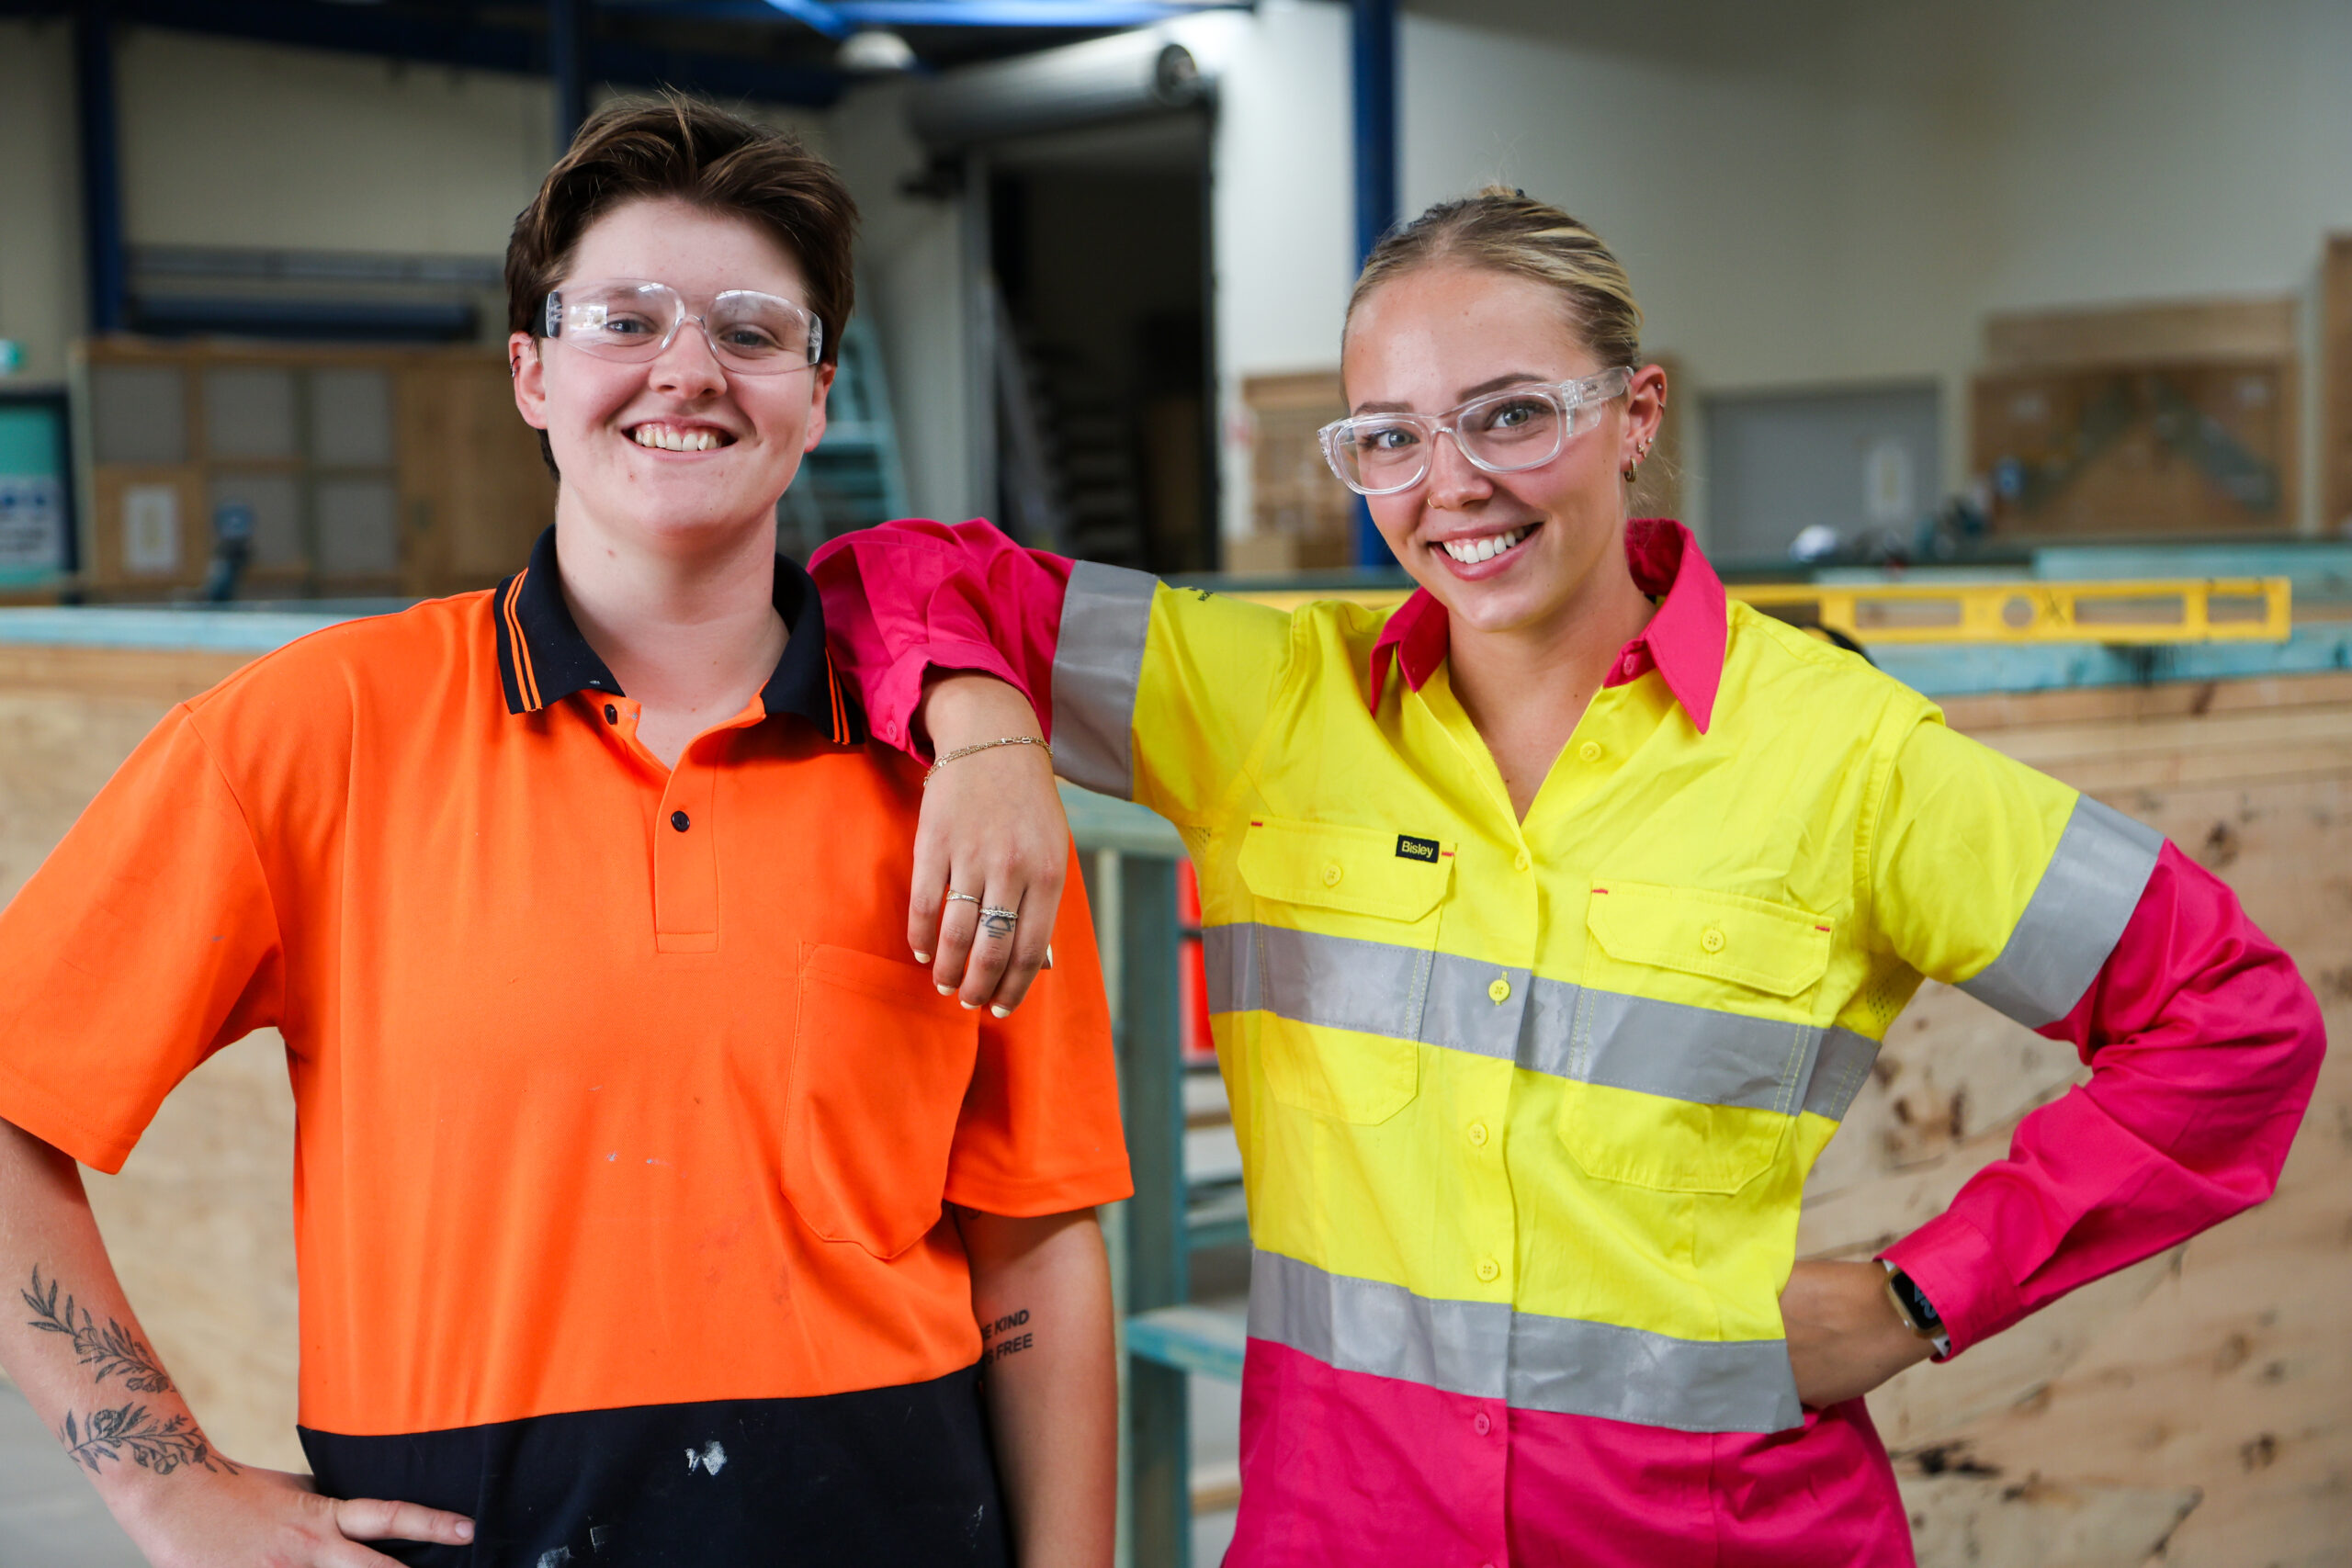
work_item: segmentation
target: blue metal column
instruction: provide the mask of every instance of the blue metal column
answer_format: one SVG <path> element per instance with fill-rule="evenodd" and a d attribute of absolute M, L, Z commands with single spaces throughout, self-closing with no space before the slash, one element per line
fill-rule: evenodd
<path fill-rule="evenodd" d="M 85 0 L 74 11 L 74 39 L 85 276 L 90 330 L 95 333 L 119 333 L 127 323 L 127 270 L 121 208 L 111 11 L 104 0 Z"/>
<path fill-rule="evenodd" d="M 587 113 L 586 85 L 583 68 L 584 0 L 549 0 L 548 16 L 550 75 L 552 79 L 555 141 L 555 158 L 561 158 Z"/>
<path fill-rule="evenodd" d="M 1396 50 L 1398 29 L 1396 0 L 1351 0 L 1351 29 L 1356 231 L 1360 265 L 1398 217 Z M 1374 524 L 1366 503 L 1357 499 L 1355 564 L 1363 567 L 1392 567 L 1395 560 Z"/>
<path fill-rule="evenodd" d="M 1188 1293 L 1186 1191 L 1182 1158 L 1183 1125 L 1178 988 L 1175 862 L 1169 858 L 1131 853 L 1119 856 L 1119 996 L 1114 1019 L 1124 1117 L 1136 1195 L 1127 1206 L 1126 1312 L 1133 1314 L 1182 1303 Z M 1182 1568 L 1189 1559 L 1191 1522 L 1188 1384 L 1183 1371 L 1133 1357 L 1128 1363 L 1127 1443 L 1135 1568 Z"/>

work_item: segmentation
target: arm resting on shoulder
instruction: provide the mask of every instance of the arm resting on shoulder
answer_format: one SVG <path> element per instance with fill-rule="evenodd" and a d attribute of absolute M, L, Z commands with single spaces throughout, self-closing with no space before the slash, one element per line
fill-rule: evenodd
<path fill-rule="evenodd" d="M 827 543 L 812 558 L 835 662 L 863 696 L 873 734 L 923 761 L 1011 737 L 1048 737 L 1051 674 L 1070 560 L 1023 548 L 989 525 L 901 521 Z M 989 1004 L 1001 1018 L 1019 1005 L 1045 960 L 1067 873 L 1068 826 L 1043 750 L 1010 745 L 970 753 L 943 768 L 926 789 L 915 849 L 908 939 L 918 962 L 933 965 L 934 984 L 970 1008 Z M 983 905 L 1018 911 L 1010 937 L 981 928 Z"/>
<path fill-rule="evenodd" d="M 294 1568 L 363 1568 L 393 1561 L 354 1543 L 372 1539 L 462 1544 L 471 1540 L 472 1525 L 460 1517 L 408 1504 L 324 1498 L 311 1490 L 308 1478 L 237 1465 L 212 1449 L 142 1331 L 120 1288 L 72 1156 L 11 1123 L 0 1120 L 0 1280 L 12 1287 L 0 1296 L 0 1363 L 85 1472 L 132 1540 L 157 1568 L 246 1568 L 262 1562 Z"/>
<path fill-rule="evenodd" d="M 1113 1559 L 1118 1444 L 1116 1370 L 1108 1265 L 1093 1210 L 1032 1218 L 1005 1217 L 958 1208 L 956 1214 L 970 1263 L 974 1310 L 982 1333 L 982 1382 L 1017 1561 L 1026 1568 L 1106 1568 Z"/>

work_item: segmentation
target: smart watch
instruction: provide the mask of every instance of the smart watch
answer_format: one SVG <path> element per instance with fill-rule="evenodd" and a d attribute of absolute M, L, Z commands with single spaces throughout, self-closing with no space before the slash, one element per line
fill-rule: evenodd
<path fill-rule="evenodd" d="M 1939 1313 L 1917 1285 L 1892 1261 L 1882 1258 L 1878 1260 L 1886 1272 L 1886 1292 L 1901 1321 L 1911 1334 L 1930 1343 L 1939 1359 L 1951 1354 L 1951 1340 Z"/>

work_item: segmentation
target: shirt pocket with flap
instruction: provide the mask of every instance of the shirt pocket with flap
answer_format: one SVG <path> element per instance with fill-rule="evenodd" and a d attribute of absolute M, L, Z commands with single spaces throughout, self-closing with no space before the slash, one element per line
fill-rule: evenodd
<path fill-rule="evenodd" d="M 1577 1086 L 1563 1096 L 1558 1130 L 1571 1157 L 1588 1176 L 1657 1190 L 1727 1194 L 1740 1190 L 1783 1156 L 1804 1081 L 1822 1036 L 1819 991 L 1832 954 L 1834 929 L 1830 919 L 1796 906 L 1713 890 L 1602 879 L 1593 883 L 1587 915 L 1587 955 L 1566 1065 Z"/>
<path fill-rule="evenodd" d="M 853 1243 L 886 1260 L 908 1250 L 940 1221 L 954 1135 L 978 1057 L 978 1015 L 938 995 L 926 968 L 837 946 L 802 944 L 797 1016 L 786 1090 L 783 1183 L 788 1201 L 812 1231 L 828 1241 Z"/>
<path fill-rule="evenodd" d="M 1358 1124 L 1384 1122 L 1418 1093 L 1418 1048 L 1442 904 L 1453 869 L 1452 845 L 1394 830 L 1267 818 L 1250 822 L 1238 856 L 1237 870 L 1256 902 L 1246 951 L 1236 953 L 1238 1008 L 1259 1010 L 1255 1044 L 1270 1092 L 1283 1104 Z"/>

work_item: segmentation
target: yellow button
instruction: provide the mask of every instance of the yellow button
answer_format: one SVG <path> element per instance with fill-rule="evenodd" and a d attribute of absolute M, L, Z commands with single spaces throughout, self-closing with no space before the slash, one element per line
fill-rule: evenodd
<path fill-rule="evenodd" d="M 1702 933 L 1701 945 L 1705 952 L 1712 954 L 1723 952 L 1726 944 L 1726 937 L 1721 929 L 1710 926 Z"/>
<path fill-rule="evenodd" d="M 1326 865 L 1322 874 L 1322 879 L 1325 886 L 1336 886 L 1343 877 L 1343 868 L 1335 862 Z"/>
<path fill-rule="evenodd" d="M 1597 741 L 1588 740 L 1579 747 L 1579 755 L 1583 761 L 1589 763 L 1598 761 L 1602 754 L 1602 748 Z"/>
<path fill-rule="evenodd" d="M 1514 858 L 1514 867 L 1518 872 L 1526 872 L 1532 864 L 1532 856 L 1522 848 Z"/>
<path fill-rule="evenodd" d="M 1481 1259 L 1476 1266 L 1476 1277 L 1483 1282 L 1491 1283 L 1498 1278 L 1501 1270 L 1499 1266 L 1494 1259 Z"/>
<path fill-rule="evenodd" d="M 1489 1135 L 1487 1124 L 1482 1122 L 1472 1122 L 1466 1130 L 1467 1140 L 1475 1146 L 1485 1146 Z"/>
<path fill-rule="evenodd" d="M 1494 1003 L 1500 1004 L 1508 1000 L 1511 993 L 1511 987 L 1507 977 L 1498 976 L 1487 987 L 1487 993 Z"/>

